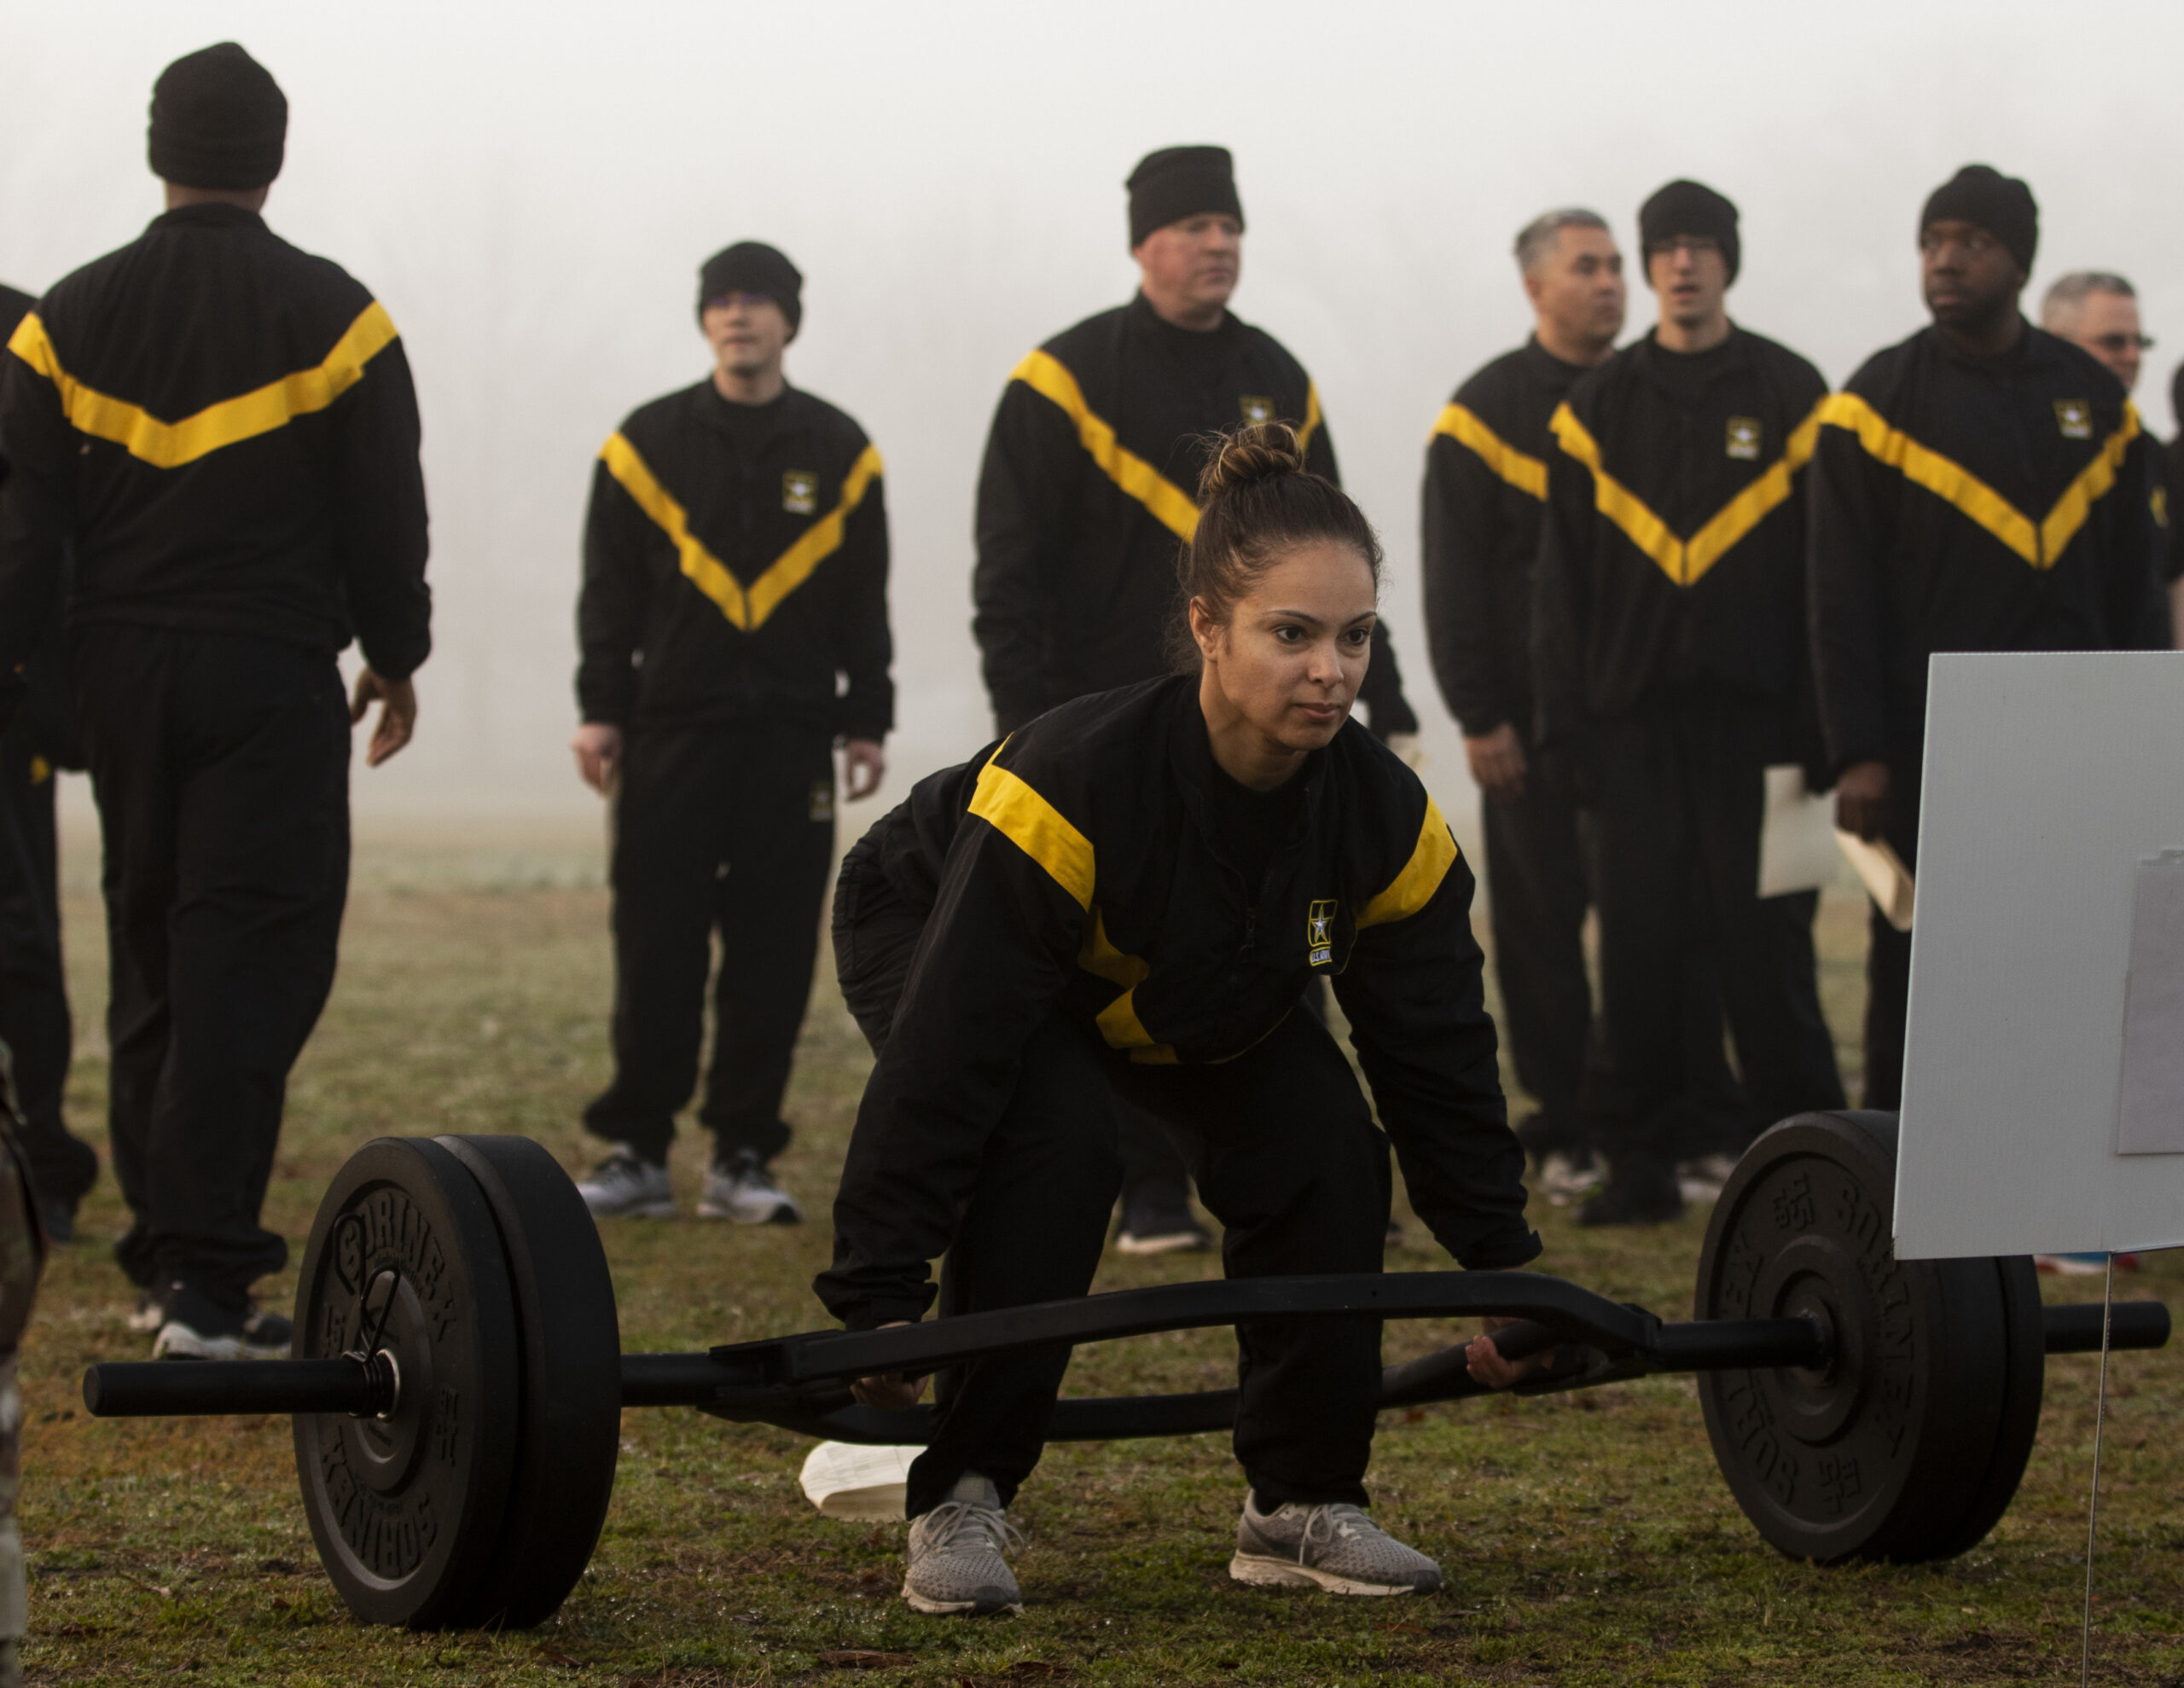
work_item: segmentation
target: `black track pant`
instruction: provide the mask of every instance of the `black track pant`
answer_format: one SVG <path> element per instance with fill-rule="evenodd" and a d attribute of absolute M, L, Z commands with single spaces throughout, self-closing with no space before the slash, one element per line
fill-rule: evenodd
<path fill-rule="evenodd" d="M 329 654 L 262 640 L 165 629 L 98 625 L 77 634 L 73 655 L 86 751 L 102 820 L 110 953 L 110 1126 L 114 1169 L 135 1222 L 116 1248 L 123 1269 L 137 1284 L 182 1280 L 228 1302 L 287 1260 L 286 1243 L 258 1222 L 279 1132 L 287 1078 L 330 991 L 347 880 L 349 719 L 340 676 Z"/>
<path fill-rule="evenodd" d="M 1536 765 L 1521 795 L 1511 800 L 1482 795 L 1481 809 L 1496 969 L 1502 995 L 1502 1023 L 1519 1082 L 1558 1128 L 1573 1128 L 1591 1018 L 1591 994 L 1581 938 L 1588 900 L 1576 805 Z"/>
<path fill-rule="evenodd" d="M 790 1133 L 779 1117 L 816 966 L 822 906 L 833 852 L 834 776 L 830 733 L 804 723 L 637 728 L 628 735 L 616 810 L 612 872 L 616 974 L 613 1033 L 614 1081 L 584 1113 L 590 1132 L 664 1162 L 674 1133 L 674 1115 L 689 1101 L 697 1077 L 712 931 L 720 932 L 721 957 L 714 982 L 715 1035 L 700 1119 L 715 1135 L 720 1156 L 746 1150 L 767 1161 L 786 1146 Z"/>
<path fill-rule="evenodd" d="M 1905 1053 L 1912 934 L 1896 931 L 1876 907 L 1869 908 L 1868 995 L 1864 1030 L 1865 1071 L 1862 1105 L 1868 1108 L 1892 1110 L 1901 1107 Z M 1922 772 L 1920 747 L 1914 745 L 1890 760 L 1885 836 L 1908 869 L 1916 870 Z"/>
<path fill-rule="evenodd" d="M 1600 921 L 1604 1059 L 1588 1070 L 1585 1104 L 1600 1146 L 1612 1157 L 1674 1158 L 1692 1078 L 1684 1004 L 1692 984 L 1693 954 L 1712 958 L 1748 1099 L 1744 1141 L 1791 1112 L 1842 1106 L 1844 1096 L 1829 1031 L 1819 1007 L 1811 928 L 1818 899 L 1814 892 L 1762 899 L 1756 895 L 1766 765 L 1787 759 L 1788 730 L 1780 715 L 1753 707 L 1716 704 L 1663 708 L 1601 724 L 1594 742 L 1593 872 Z"/>
<path fill-rule="evenodd" d="M 1174 1133 L 1204 1202 L 1224 1225 L 1223 1267 L 1228 1277 L 1380 1271 L 1391 1191 L 1388 1150 L 1345 1056 L 1324 1025 L 1300 1008 L 1245 1055 L 1221 1065 L 1148 1068 L 1117 1058 L 1090 1029 L 1058 1012 L 1033 1035 L 1023 1053 L 1015 1093 L 991 1134 L 950 1256 L 950 1311 L 967 1312 L 1082 1296 L 1091 1287 L 1120 1178 L 1110 1085 Z M 1380 1383 L 1380 1321 L 1265 1320 L 1239 1327 L 1240 1403 L 1234 1448 L 1261 1504 L 1363 1502 Z M 1006 1503 L 1037 1463 L 1071 1349 L 1061 1346 L 998 1354 L 971 1363 L 941 1404 L 933 1442 L 911 1467 L 906 1512 L 915 1517 L 939 1504 L 967 1470 L 990 1477 Z M 838 970 L 851 1010 L 877 1046 L 891 1023 L 921 919 L 858 868 L 853 853 L 836 900 Z"/>
<path fill-rule="evenodd" d="M 1536 1100 L 1554 1128 L 1554 1140 L 1573 1148 L 1587 1136 L 1578 1098 L 1588 1063 L 1606 1064 L 1606 1051 L 1594 1041 L 1591 995 L 1583 944 L 1583 928 L 1589 896 L 1577 805 L 1536 763 L 1521 796 L 1507 800 L 1482 795 L 1481 803 L 1496 968 L 1502 996 L 1502 1024 L 1521 1086 Z M 1711 954 L 1693 953 L 1682 1001 L 1688 1115 L 1674 1130 L 1678 1157 L 1707 1152 L 1723 1141 L 1740 1140 L 1745 1124 L 1743 1093 L 1723 1052 L 1722 996 Z"/>
<path fill-rule="evenodd" d="M 18 717 L 0 745 L 0 1038 L 8 1047 L 27 1126 L 20 1141 L 40 1201 L 73 1208 L 96 1182 L 98 1161 L 94 1149 L 67 1132 L 61 1103 L 73 1049 L 73 1028 L 63 972 L 58 894 L 54 774 L 33 756 L 25 718 Z"/>

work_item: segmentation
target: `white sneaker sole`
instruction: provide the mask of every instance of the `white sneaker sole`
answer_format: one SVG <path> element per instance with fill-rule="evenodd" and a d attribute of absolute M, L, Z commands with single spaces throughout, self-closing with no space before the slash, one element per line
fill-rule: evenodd
<path fill-rule="evenodd" d="M 795 1225 L 803 1223 L 802 1211 L 793 1203 L 785 1201 L 775 1204 L 764 1213 L 740 1212 L 729 1205 L 702 1199 L 695 1209 L 698 1218 L 707 1220 L 723 1220 L 744 1225 Z"/>
<path fill-rule="evenodd" d="M 1233 1580 L 1252 1586 L 1310 1587 L 1340 1595 L 1380 1597 L 1415 1594 L 1418 1591 L 1412 1584 L 1383 1585 L 1354 1580 L 1288 1559 L 1239 1552 L 1233 1557 L 1229 1570 Z"/>
<path fill-rule="evenodd" d="M 289 1348 L 255 1344 L 241 1337 L 207 1337 L 188 1326 L 169 1323 L 162 1326 L 153 1348 L 154 1360 L 184 1360 L 220 1361 L 288 1359 Z"/>
<path fill-rule="evenodd" d="M 903 1599 L 915 1611 L 926 1615 L 995 1615 L 1005 1611 L 1016 1615 L 1022 1615 L 1023 1605 L 1019 1598 L 1017 1602 L 987 1604 L 973 1600 L 953 1602 L 937 1600 L 915 1592 L 907 1581 L 901 1591 Z"/>
<path fill-rule="evenodd" d="M 595 1219 L 605 1218 L 672 1219 L 675 1215 L 675 1206 L 671 1198 L 639 1204 L 614 1206 L 595 1206 L 587 1201 L 587 1207 Z"/>
<path fill-rule="evenodd" d="M 1141 1237 L 1129 1233 L 1121 1233 L 1116 1243 L 1118 1251 L 1124 1255 L 1142 1256 L 1185 1251 L 1204 1251 L 1211 1247 L 1211 1239 L 1204 1233 L 1191 1231 Z"/>

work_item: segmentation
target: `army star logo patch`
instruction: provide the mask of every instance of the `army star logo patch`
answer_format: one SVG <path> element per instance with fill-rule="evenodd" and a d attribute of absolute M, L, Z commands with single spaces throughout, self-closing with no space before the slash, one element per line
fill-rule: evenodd
<path fill-rule="evenodd" d="M 1728 420 L 1726 435 L 1726 455 L 1731 459 L 1755 461 L 1761 456 L 1763 432 L 1762 424 L 1758 419 L 1733 415 Z"/>
<path fill-rule="evenodd" d="M 1337 899 L 1314 900 L 1310 906 L 1307 922 L 1308 965 L 1316 966 L 1328 964 L 1332 958 L 1332 927 L 1338 905 Z"/>
<path fill-rule="evenodd" d="M 1275 403 L 1271 397 L 1246 394 L 1240 397 L 1240 413 L 1244 422 L 1249 425 L 1260 425 L 1275 421 Z"/>
<path fill-rule="evenodd" d="M 792 470 L 784 473 L 782 479 L 782 508 L 786 513 L 808 515 L 816 513 L 819 477 L 811 472 Z"/>
<path fill-rule="evenodd" d="M 2060 432 L 2064 438 L 2089 440 L 2093 436 L 2093 425 L 2089 402 L 2082 399 L 2055 400 L 2054 409 Z"/>

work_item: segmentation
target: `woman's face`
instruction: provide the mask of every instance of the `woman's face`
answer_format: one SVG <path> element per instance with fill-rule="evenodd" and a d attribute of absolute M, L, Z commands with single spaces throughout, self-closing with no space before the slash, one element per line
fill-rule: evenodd
<path fill-rule="evenodd" d="M 1368 664 L 1376 612 L 1376 588 L 1368 560 L 1353 547 L 1332 541 L 1315 541 L 1291 550 L 1262 571 L 1248 595 L 1236 603 L 1226 624 L 1214 624 L 1198 599 L 1190 604 L 1191 627 L 1212 682 L 1227 705 L 1266 740 L 1291 751 L 1310 751 L 1328 744 L 1347 717 Z"/>

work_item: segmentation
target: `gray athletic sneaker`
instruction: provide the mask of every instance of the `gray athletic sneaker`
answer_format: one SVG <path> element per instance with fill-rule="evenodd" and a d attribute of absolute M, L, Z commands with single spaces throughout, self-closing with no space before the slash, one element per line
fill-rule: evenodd
<path fill-rule="evenodd" d="M 794 1225 L 803 1222 L 803 1210 L 794 1198 L 781 1188 L 755 1155 L 745 1150 L 723 1161 L 716 1160 L 708 1169 L 697 1212 L 702 1219 L 729 1219 L 738 1223 Z"/>
<path fill-rule="evenodd" d="M 615 1145 L 612 1151 L 577 1188 L 594 1217 L 616 1216 L 672 1218 L 676 1208 L 666 1166 L 648 1162 L 625 1145 Z"/>
<path fill-rule="evenodd" d="M 1379 1596 L 1436 1592 L 1442 1586 L 1442 1570 L 1433 1560 L 1387 1535 L 1362 1509 L 1349 1504 L 1285 1505 L 1269 1514 L 1258 1510 L 1255 1494 L 1247 1494 L 1237 1532 L 1237 1550 L 1229 1568 L 1233 1580 L 1258 1586 L 1314 1586 L 1339 1594 Z"/>
<path fill-rule="evenodd" d="M 913 1521 L 909 1533 L 908 1569 L 902 1596 L 915 1610 L 929 1615 L 985 1615 L 1005 1610 L 1021 1613 L 1021 1594 L 1006 1557 L 1021 1550 L 1024 1539 L 1002 1511 L 995 1484 L 978 1473 L 967 1473 L 957 1483 L 950 1499 Z"/>

